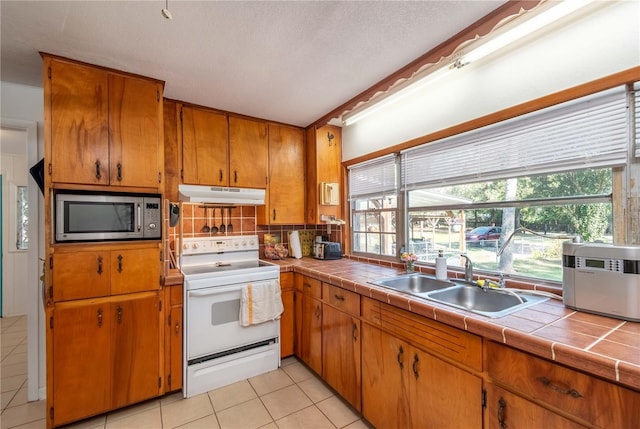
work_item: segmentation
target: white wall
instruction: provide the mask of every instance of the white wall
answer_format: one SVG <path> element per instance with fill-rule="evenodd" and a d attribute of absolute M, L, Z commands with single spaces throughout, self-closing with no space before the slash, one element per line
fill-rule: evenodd
<path fill-rule="evenodd" d="M 619 2 L 597 2 L 592 12 L 583 11 L 582 16 L 570 23 L 561 23 L 546 35 L 530 37 L 496 56 L 468 65 L 429 85 L 394 105 L 382 109 L 354 124 L 343 128 L 343 160 L 348 160 L 422 136 L 537 98 L 640 65 L 640 1 L 623 1 Z"/>
<path fill-rule="evenodd" d="M 44 201 L 33 179 L 29 178 L 29 201 L 30 207 L 38 207 L 37 216 L 31 216 L 31 225 L 37 225 L 36 231 L 30 230 L 30 237 L 38 236 L 38 240 L 33 240 L 31 244 L 35 245 L 37 254 L 29 257 L 27 301 L 28 323 L 28 401 L 44 398 L 46 382 L 46 365 L 45 330 L 43 306 L 40 290 L 39 278 L 42 268 L 37 258 L 44 259 Z M 44 156 L 43 121 L 44 96 L 42 88 L 31 87 L 4 82 L 0 82 L 0 116 L 2 123 L 27 129 L 28 138 L 27 163 L 29 168 Z M 37 125 L 34 130 L 33 124 Z"/>

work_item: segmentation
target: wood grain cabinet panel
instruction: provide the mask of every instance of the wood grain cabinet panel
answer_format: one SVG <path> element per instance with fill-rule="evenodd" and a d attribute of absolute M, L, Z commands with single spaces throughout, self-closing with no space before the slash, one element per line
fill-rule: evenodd
<path fill-rule="evenodd" d="M 182 388 L 182 368 L 183 358 L 182 354 L 183 326 L 183 285 L 174 285 L 165 287 L 164 291 L 165 295 L 165 315 L 164 350 L 164 364 L 165 368 L 164 379 L 164 393 L 172 392 Z"/>
<path fill-rule="evenodd" d="M 53 253 L 52 258 L 52 275 L 53 299 L 57 302 L 88 298 L 108 296 L 110 292 L 111 274 L 110 251 L 84 251 L 83 252 L 61 253 Z"/>
<path fill-rule="evenodd" d="M 50 167 L 51 182 L 55 183 L 117 186 L 159 189 L 162 179 L 164 152 L 162 148 L 162 83 L 156 80 L 132 76 L 43 54 L 45 70 L 45 157 Z"/>
<path fill-rule="evenodd" d="M 523 398 L 505 390 L 493 384 L 488 383 L 486 388 L 487 392 L 486 419 L 485 427 L 489 429 L 531 429 L 542 428 L 565 429 L 581 429 L 585 427 Z"/>
<path fill-rule="evenodd" d="M 219 112 L 187 106 L 182 106 L 182 167 L 181 171 L 183 183 L 198 185 L 229 186 L 228 156 L 229 152 L 229 131 L 227 115 Z"/>
<path fill-rule="evenodd" d="M 156 246 L 151 248 L 135 249 L 125 249 L 115 250 L 111 252 L 111 272 L 112 276 L 111 289 L 112 295 L 145 291 L 158 289 L 160 280 L 160 251 Z"/>
<path fill-rule="evenodd" d="M 280 281 L 281 293 L 284 310 L 280 320 L 280 351 L 281 357 L 286 357 L 292 355 L 294 352 L 294 274 L 290 272 L 280 274 Z"/>
<path fill-rule="evenodd" d="M 53 148 L 50 159 L 52 170 L 51 178 L 53 182 L 107 185 L 109 181 L 108 171 L 109 159 L 108 91 L 108 75 L 106 71 L 83 65 L 51 60 L 48 65 L 50 69 L 48 80 L 50 84 L 49 96 L 45 98 L 45 110 L 50 110 L 51 138 Z"/>
<path fill-rule="evenodd" d="M 635 427 L 640 420 L 640 393 L 597 378 L 490 341 L 488 347 L 488 373 L 495 381 L 531 399 L 567 414 L 596 427 L 605 428 L 620 428 Z"/>
<path fill-rule="evenodd" d="M 147 292 L 119 297 L 72 301 L 57 304 L 48 323 L 52 339 L 52 398 L 48 415 L 52 425 L 57 426 L 160 395 L 159 320 L 159 294 Z"/>
<path fill-rule="evenodd" d="M 396 337 L 363 323 L 362 334 L 362 410 L 364 417 L 376 427 L 393 428 L 482 428 L 482 382 L 481 378 L 437 358 Z"/>
<path fill-rule="evenodd" d="M 305 167 L 304 134 L 303 129 L 270 123 L 268 126 L 269 170 L 266 205 L 257 207 L 257 212 L 259 224 L 271 225 L 280 224 L 303 224 L 305 213 Z"/>
<path fill-rule="evenodd" d="M 307 149 L 306 153 L 307 161 L 307 177 L 306 192 L 307 204 L 306 208 L 307 212 L 306 219 L 309 224 L 319 224 L 321 215 L 335 216 L 339 219 L 342 215 L 342 205 L 322 205 L 320 199 L 320 186 L 322 182 L 336 183 L 340 185 L 341 196 L 345 191 L 342 187 L 342 180 L 341 127 L 327 125 L 322 127 L 307 129 Z"/>
<path fill-rule="evenodd" d="M 315 279 L 298 274 L 294 274 L 294 279 L 296 287 L 295 297 L 296 303 L 296 311 L 300 313 L 296 315 L 296 344 L 297 354 L 313 371 L 322 376 L 322 304 L 321 297 L 322 291 L 321 282 Z"/>
<path fill-rule="evenodd" d="M 267 187 L 268 165 L 268 147 L 267 126 L 266 122 L 230 116 L 229 121 L 229 161 L 230 169 L 229 186 L 236 187 L 258 188 L 263 189 Z"/>

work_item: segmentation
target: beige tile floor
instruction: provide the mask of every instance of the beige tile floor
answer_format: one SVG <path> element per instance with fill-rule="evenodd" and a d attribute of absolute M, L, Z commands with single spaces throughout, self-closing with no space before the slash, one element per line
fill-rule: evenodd
<path fill-rule="evenodd" d="M 67 428 L 144 429 L 166 428 L 249 429 L 261 428 L 266 429 L 286 428 L 333 429 L 337 428 L 362 429 L 370 427 L 327 386 L 295 358 L 283 359 L 280 369 L 184 400 L 181 393 L 175 393 L 85 420 L 69 426 Z M 14 428 L 27 429 L 45 428 L 45 401 L 27 403 L 26 398 L 26 316 L 0 318 L 2 354 L 0 365 L 2 396 L 1 402 L 0 429 Z"/>

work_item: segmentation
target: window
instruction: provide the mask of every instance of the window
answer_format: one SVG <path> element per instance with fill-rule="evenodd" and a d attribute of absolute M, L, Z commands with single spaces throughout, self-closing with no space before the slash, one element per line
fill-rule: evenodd
<path fill-rule="evenodd" d="M 441 249 L 446 254 L 450 266 L 463 265 L 459 254 L 467 253 L 477 269 L 556 281 L 562 280 L 562 241 L 577 235 L 588 241 L 613 242 L 613 175 L 627 164 L 631 145 L 627 95 L 624 86 L 578 99 L 506 121 L 402 151 L 397 167 L 401 180 L 394 199 L 389 188 L 378 184 L 359 194 L 351 186 L 353 251 L 397 257 L 403 248 L 418 255 L 419 262 L 433 262 Z M 367 163 L 350 168 L 350 183 L 364 180 L 360 174 L 373 184 L 374 169 L 366 170 Z M 390 241 L 397 231 L 400 248 Z M 373 165 L 382 163 L 381 158 L 368 163 Z"/>
<path fill-rule="evenodd" d="M 349 167 L 352 229 L 352 251 L 358 253 L 368 253 L 374 255 L 396 257 L 397 208 L 397 192 L 396 155 L 382 157 L 373 161 Z"/>
<path fill-rule="evenodd" d="M 17 198 L 16 223 L 17 221 L 16 230 L 16 250 L 28 250 L 28 224 L 29 220 L 28 213 L 28 188 L 25 186 L 17 186 L 16 189 Z"/>

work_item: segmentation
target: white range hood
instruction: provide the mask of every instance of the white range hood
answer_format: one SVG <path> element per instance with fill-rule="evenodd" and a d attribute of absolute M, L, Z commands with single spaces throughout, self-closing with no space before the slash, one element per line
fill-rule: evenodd
<path fill-rule="evenodd" d="M 265 189 L 241 188 L 210 186 L 194 185 L 181 185 L 179 187 L 179 198 L 181 202 L 202 203 L 222 204 L 233 205 L 265 205 Z"/>

